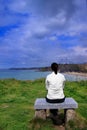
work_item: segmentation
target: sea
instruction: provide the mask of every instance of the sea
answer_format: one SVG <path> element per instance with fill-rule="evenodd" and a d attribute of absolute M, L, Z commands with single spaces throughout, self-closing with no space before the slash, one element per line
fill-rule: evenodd
<path fill-rule="evenodd" d="M 0 72 L 0 79 L 14 79 L 12 78 L 19 80 L 34 80 L 42 78 L 46 78 L 47 75 L 51 73 L 50 71 L 46 71 L 44 72 L 36 70 L 15 70 L 5 69 L 1 69 Z M 74 81 L 87 80 L 87 77 L 83 76 L 79 76 L 67 74 L 64 74 L 67 81 Z"/>

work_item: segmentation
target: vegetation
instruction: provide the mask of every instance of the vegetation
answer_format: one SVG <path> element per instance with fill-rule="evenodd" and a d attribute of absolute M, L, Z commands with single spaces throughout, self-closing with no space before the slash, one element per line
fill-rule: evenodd
<path fill-rule="evenodd" d="M 86 73 L 87 71 L 87 64 L 59 64 L 59 68 L 61 72 L 74 72 L 72 71 L 77 72 L 81 72 Z M 49 67 L 43 67 L 38 69 L 41 71 L 50 71 L 52 69 Z"/>
<path fill-rule="evenodd" d="M 45 79 L 41 79 L 33 81 L 21 81 L 13 79 L 8 79 L 6 80 L 0 80 L 0 130 L 54 130 L 56 129 L 51 120 L 49 119 L 48 119 L 45 121 L 38 119 L 34 119 L 34 111 L 35 113 L 34 107 L 34 103 L 37 97 L 45 97 L 46 93 L 45 86 L 44 81 L 45 83 Z M 73 97 L 78 103 L 80 108 L 76 109 L 77 116 L 76 114 L 76 120 L 72 122 L 73 121 L 69 122 L 69 123 L 66 129 L 69 130 L 86 130 L 87 128 L 87 103 L 86 105 L 87 99 L 87 81 L 72 82 L 68 82 L 68 80 L 65 85 L 65 95 L 68 97 Z"/>

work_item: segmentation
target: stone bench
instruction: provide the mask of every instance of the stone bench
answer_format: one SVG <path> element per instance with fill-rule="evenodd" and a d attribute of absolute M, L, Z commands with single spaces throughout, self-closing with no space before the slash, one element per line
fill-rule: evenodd
<path fill-rule="evenodd" d="M 37 98 L 34 105 L 35 113 L 35 117 L 46 119 L 46 111 L 43 110 L 52 109 L 64 109 L 64 117 L 65 117 L 67 122 L 75 117 L 75 111 L 74 111 L 77 107 L 78 109 L 78 103 L 72 98 L 65 98 L 65 101 L 62 103 L 50 103 L 46 102 L 46 99 L 44 98 Z"/>

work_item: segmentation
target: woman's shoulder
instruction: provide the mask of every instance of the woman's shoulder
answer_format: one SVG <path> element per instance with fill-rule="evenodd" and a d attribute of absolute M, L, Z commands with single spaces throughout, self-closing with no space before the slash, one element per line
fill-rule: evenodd
<path fill-rule="evenodd" d="M 53 73 L 53 72 L 49 74 L 48 73 L 47 78 L 52 77 Z"/>
<path fill-rule="evenodd" d="M 56 75 L 63 77 L 61 78 L 65 78 L 64 74 L 60 73 L 59 73 Z"/>
<path fill-rule="evenodd" d="M 63 76 L 65 76 L 61 73 L 59 72 L 56 74 Z"/>

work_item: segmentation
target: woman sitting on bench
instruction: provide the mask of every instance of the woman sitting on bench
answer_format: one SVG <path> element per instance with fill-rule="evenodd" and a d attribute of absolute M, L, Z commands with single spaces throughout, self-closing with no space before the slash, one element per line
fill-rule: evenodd
<path fill-rule="evenodd" d="M 65 79 L 64 75 L 58 72 L 59 68 L 57 63 L 52 63 L 51 65 L 52 73 L 50 74 L 46 77 L 46 82 L 45 80 L 46 84 L 46 88 L 48 92 L 47 91 L 46 101 L 50 103 L 60 103 L 64 102 L 65 99 L 64 92 L 63 93 Z M 57 116 L 58 110 L 59 109 L 51 109 L 50 112 L 54 115 L 52 116 Z"/>

